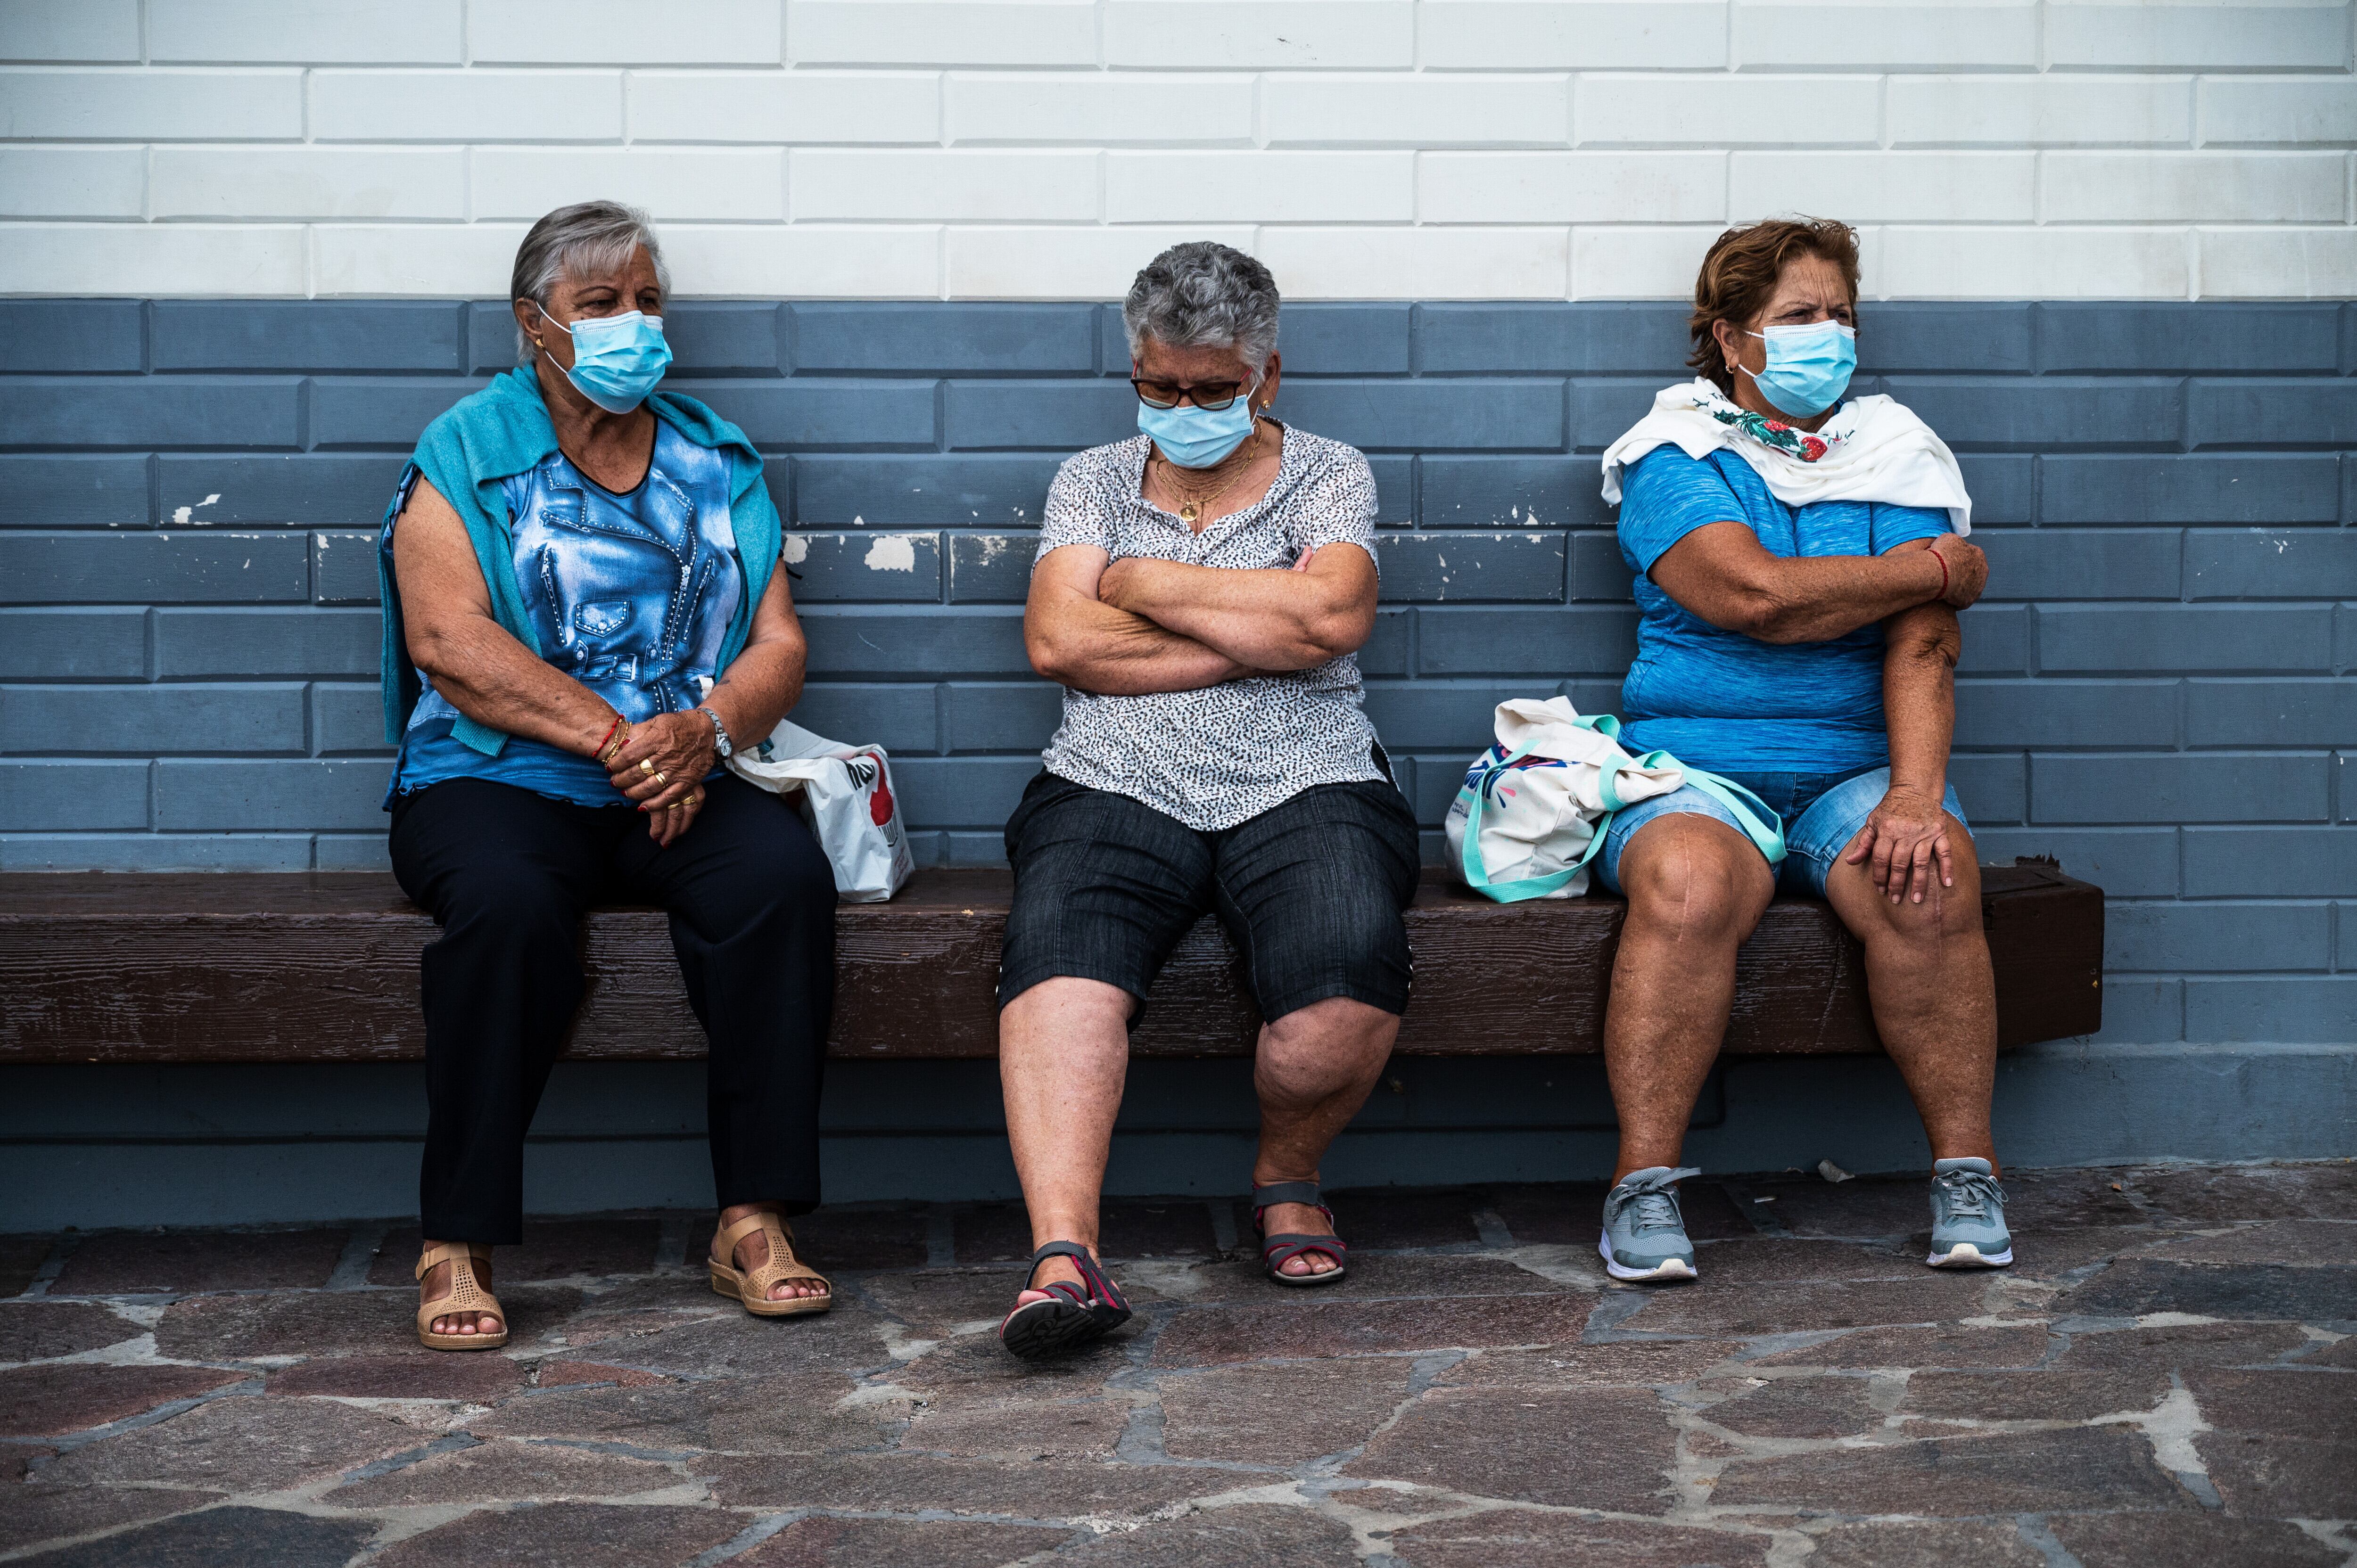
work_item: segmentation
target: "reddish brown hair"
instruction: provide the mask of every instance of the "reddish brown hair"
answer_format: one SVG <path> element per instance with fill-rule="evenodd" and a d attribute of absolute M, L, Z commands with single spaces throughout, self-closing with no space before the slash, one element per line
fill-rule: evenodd
<path fill-rule="evenodd" d="M 1812 254 L 1833 263 L 1841 271 L 1854 306 L 1858 295 L 1859 264 L 1857 232 L 1847 224 L 1829 219 L 1774 219 L 1729 229 L 1717 238 L 1704 260 L 1697 277 L 1689 324 L 1694 344 L 1688 365 L 1732 397 L 1733 382 L 1713 329 L 1720 320 L 1745 327 L 1769 305 L 1785 266 L 1797 254 Z"/>

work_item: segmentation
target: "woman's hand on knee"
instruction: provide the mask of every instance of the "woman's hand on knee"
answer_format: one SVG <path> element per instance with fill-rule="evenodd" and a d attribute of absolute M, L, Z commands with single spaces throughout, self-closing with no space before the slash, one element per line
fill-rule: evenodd
<path fill-rule="evenodd" d="M 1889 789 L 1841 858 L 1849 865 L 1867 865 L 1875 888 L 1894 905 L 1908 899 L 1919 904 L 1930 894 L 1935 876 L 1940 886 L 1953 887 L 1953 858 L 1946 814 L 1940 796 L 1920 789 L 1895 785 Z"/>
<path fill-rule="evenodd" d="M 607 762 L 612 785 L 650 817 L 650 836 L 666 845 L 686 831 L 700 810 L 704 793 L 703 781 L 713 767 L 716 748 L 711 721 L 701 713 L 665 713 L 631 727 L 627 741 Z"/>

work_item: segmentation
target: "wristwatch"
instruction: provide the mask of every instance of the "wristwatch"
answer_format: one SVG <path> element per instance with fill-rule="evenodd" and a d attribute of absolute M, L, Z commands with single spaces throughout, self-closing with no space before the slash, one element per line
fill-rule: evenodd
<path fill-rule="evenodd" d="M 716 755 L 724 761 L 731 757 L 735 748 L 723 723 L 717 714 L 707 706 L 700 705 L 695 711 L 705 714 L 712 723 L 715 732 Z"/>

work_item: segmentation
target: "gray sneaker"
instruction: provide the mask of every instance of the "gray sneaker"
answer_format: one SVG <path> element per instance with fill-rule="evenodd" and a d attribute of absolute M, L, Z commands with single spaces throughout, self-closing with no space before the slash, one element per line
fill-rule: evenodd
<path fill-rule="evenodd" d="M 2004 1219 L 2005 1194 L 1988 1162 L 1978 1158 L 1948 1158 L 1936 1161 L 1931 1196 L 1934 1220 L 1928 1262 L 1934 1267 L 2002 1267 L 2013 1262 L 2010 1239 Z"/>
<path fill-rule="evenodd" d="M 1698 1168 L 1650 1167 L 1631 1173 L 1611 1188 L 1605 1198 L 1604 1225 L 1598 1248 L 1612 1278 L 1627 1281 L 1693 1280 L 1698 1277 L 1692 1244 L 1684 1230 L 1674 1182 L 1701 1174 Z"/>

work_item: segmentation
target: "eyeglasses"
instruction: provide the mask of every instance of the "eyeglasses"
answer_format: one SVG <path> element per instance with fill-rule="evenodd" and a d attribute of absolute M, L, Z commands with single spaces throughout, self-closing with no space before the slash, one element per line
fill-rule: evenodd
<path fill-rule="evenodd" d="M 1248 380 L 1201 383 L 1190 386 L 1135 377 L 1129 380 L 1138 397 L 1150 407 L 1165 410 L 1177 407 L 1183 400 L 1206 412 L 1224 411 L 1254 383 Z"/>

